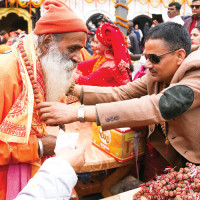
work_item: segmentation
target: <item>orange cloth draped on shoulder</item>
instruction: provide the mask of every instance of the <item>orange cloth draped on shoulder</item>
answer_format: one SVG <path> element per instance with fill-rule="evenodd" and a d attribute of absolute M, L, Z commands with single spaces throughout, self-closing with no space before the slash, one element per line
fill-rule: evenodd
<path fill-rule="evenodd" d="M 42 137 L 45 133 L 45 124 L 41 122 L 34 108 L 34 98 L 32 86 L 21 55 L 18 50 L 18 42 L 13 47 L 13 54 L 4 54 L 0 55 L 0 94 L 1 103 L 0 106 L 0 183 L 0 200 L 4 200 L 6 195 L 7 173 L 9 164 L 26 163 L 33 163 L 40 160 L 38 156 L 38 146 L 37 137 Z M 39 90 L 40 99 L 44 101 L 44 83 L 42 79 L 42 74 L 39 63 L 33 49 L 33 43 L 29 36 L 23 39 L 24 48 L 28 56 L 36 78 Z"/>
<path fill-rule="evenodd" d="M 85 48 L 83 48 L 82 47 L 81 52 L 82 61 L 90 60 L 92 56 L 91 56 Z"/>

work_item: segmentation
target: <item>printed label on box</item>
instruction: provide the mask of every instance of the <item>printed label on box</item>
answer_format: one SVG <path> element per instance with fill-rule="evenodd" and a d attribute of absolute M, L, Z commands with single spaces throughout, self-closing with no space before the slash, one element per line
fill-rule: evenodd
<path fill-rule="evenodd" d="M 113 129 L 106 131 L 102 131 L 100 126 L 97 126 L 96 123 L 93 123 L 92 132 L 92 143 L 97 147 L 110 155 L 115 158 L 119 161 L 125 161 L 134 158 L 138 152 L 138 156 L 144 154 L 144 150 L 145 140 L 144 138 L 145 132 L 139 131 L 136 132 L 129 128 L 119 129 Z"/>

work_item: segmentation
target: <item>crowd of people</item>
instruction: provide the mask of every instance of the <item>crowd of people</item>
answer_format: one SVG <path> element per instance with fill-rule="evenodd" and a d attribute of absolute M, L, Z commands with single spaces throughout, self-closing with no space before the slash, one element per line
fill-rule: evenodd
<path fill-rule="evenodd" d="M 16 30 L 12 30 L 9 32 L 4 31 L 6 30 L 1 30 L 0 33 L 0 54 L 5 53 L 5 52 L 10 50 L 12 45 L 17 41 L 18 41 L 20 35 L 25 33 L 25 31 L 20 30 L 22 29 L 18 29 Z"/>
<path fill-rule="evenodd" d="M 0 54 L 0 67 L 1 71 L 0 94 L 2 101 L 0 105 L 0 200 L 50 198 L 57 198 L 61 197 L 69 199 L 71 192 L 77 181 L 76 170 L 84 165 L 84 148 L 80 147 L 73 149 L 67 147 L 59 151 L 55 157 L 47 159 L 39 170 L 40 163 L 47 158 L 55 155 L 56 136 L 48 135 L 46 131 L 46 125 L 66 124 L 78 121 L 83 122 L 95 122 L 105 130 L 123 127 L 130 127 L 149 126 L 145 148 L 143 181 L 147 181 L 156 175 L 163 173 L 166 165 L 178 169 L 188 162 L 200 164 L 200 150 L 198 142 L 200 138 L 199 130 L 200 126 L 195 120 L 200 114 L 200 89 L 199 85 L 200 73 L 200 61 L 199 57 L 200 33 L 199 21 L 200 15 L 200 0 L 193 0 L 191 5 L 192 15 L 183 22 L 180 13 L 181 4 L 174 2 L 170 3 L 168 10 L 169 21 L 161 23 L 154 21 L 151 28 L 147 22 L 143 34 L 138 25 L 130 21 L 128 25 L 128 37 L 127 41 L 118 27 L 103 15 L 97 27 L 89 23 L 90 28 L 61 0 L 45 0 L 44 5 L 46 12 L 38 21 L 32 33 L 27 35 L 23 33 L 15 38 L 8 38 L 8 34 L 2 30 L 0 39 L 5 49 Z M 79 99 L 81 105 L 67 105 L 65 97 L 71 95 Z M 140 59 L 141 67 L 136 75 L 132 78 L 131 69 L 135 61 Z"/>

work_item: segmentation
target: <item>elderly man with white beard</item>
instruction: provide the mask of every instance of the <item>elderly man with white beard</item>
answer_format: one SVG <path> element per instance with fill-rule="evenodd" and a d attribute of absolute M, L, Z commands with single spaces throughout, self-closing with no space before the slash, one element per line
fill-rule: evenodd
<path fill-rule="evenodd" d="M 43 3 L 46 11 L 36 24 L 34 32 L 21 38 L 13 47 L 10 53 L 0 55 L 0 96 L 1 98 L 0 111 L 0 178 L 1 182 L 0 187 L 0 200 L 6 200 L 14 199 L 18 193 L 26 184 L 31 177 L 37 170 L 40 165 L 42 157 L 54 155 L 54 150 L 56 141 L 56 137 L 47 135 L 46 130 L 46 125 L 41 122 L 35 107 L 39 103 L 45 101 L 59 101 L 69 89 L 74 68 L 81 59 L 80 50 L 84 47 L 87 34 L 87 29 L 85 24 L 81 19 L 76 16 L 74 12 L 61 1 L 57 0 L 47 0 Z"/>

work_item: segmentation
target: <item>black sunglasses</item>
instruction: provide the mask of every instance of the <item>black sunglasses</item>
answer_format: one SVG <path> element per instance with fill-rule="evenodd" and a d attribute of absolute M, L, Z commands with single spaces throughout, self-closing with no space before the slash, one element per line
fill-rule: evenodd
<path fill-rule="evenodd" d="M 200 5 L 191 5 L 190 6 L 193 10 L 194 6 L 197 10 L 198 9 L 200 8 Z"/>
<path fill-rule="evenodd" d="M 144 55 L 146 59 L 147 61 L 148 59 L 151 63 L 155 64 L 158 64 L 160 61 L 160 57 L 167 54 L 177 51 L 179 49 L 174 49 L 176 50 L 172 50 L 160 55 L 152 54 L 144 54 Z"/>

